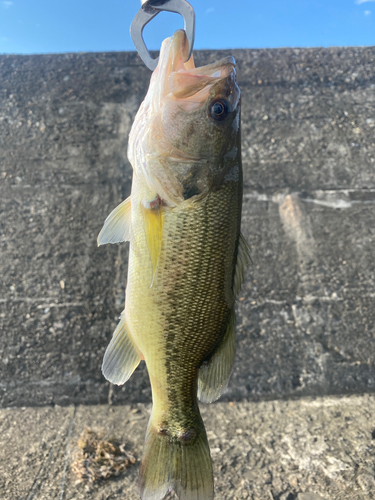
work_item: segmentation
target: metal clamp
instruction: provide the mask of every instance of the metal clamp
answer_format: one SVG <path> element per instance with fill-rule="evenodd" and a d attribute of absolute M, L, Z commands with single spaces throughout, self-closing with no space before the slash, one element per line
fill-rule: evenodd
<path fill-rule="evenodd" d="M 130 33 L 134 44 L 141 58 L 147 67 L 153 71 L 157 66 L 159 58 L 153 59 L 150 54 L 145 44 L 143 37 L 143 31 L 146 25 L 158 14 L 163 11 L 170 11 L 181 15 L 184 19 L 184 29 L 186 33 L 189 45 L 189 51 L 187 60 L 190 58 L 193 48 L 195 33 L 195 15 L 194 10 L 187 0 L 141 0 L 142 6 L 134 18 L 130 28 Z"/>

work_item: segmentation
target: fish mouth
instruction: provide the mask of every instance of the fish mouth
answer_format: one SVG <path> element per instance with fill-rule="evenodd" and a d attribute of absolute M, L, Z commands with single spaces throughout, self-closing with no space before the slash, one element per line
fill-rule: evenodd
<path fill-rule="evenodd" d="M 161 106 L 164 98 L 170 95 L 179 100 L 185 100 L 194 102 L 197 105 L 204 102 L 209 94 L 213 86 L 217 88 L 223 85 L 226 80 L 235 78 L 235 61 L 233 57 L 229 56 L 222 59 L 212 64 L 196 68 L 195 65 L 193 55 L 186 61 L 189 49 L 189 44 L 184 30 L 177 30 L 173 36 L 163 41 L 160 53 L 158 65 L 152 76 L 152 86 L 155 90 L 154 99 L 155 104 Z"/>
<path fill-rule="evenodd" d="M 129 139 L 128 157 L 138 175 L 143 178 L 150 191 L 161 198 L 166 206 L 176 206 L 187 200 L 200 199 L 208 193 L 212 186 L 212 180 L 224 166 L 238 159 L 237 153 L 234 160 L 224 157 L 225 151 L 233 151 L 239 137 L 240 91 L 236 82 L 235 62 L 233 57 L 227 57 L 217 62 L 196 68 L 192 55 L 188 61 L 188 41 L 184 30 L 177 30 L 172 37 L 164 40 L 160 52 L 158 65 L 151 77 L 150 86 L 133 124 Z M 223 107 L 224 118 L 218 118 L 212 114 L 212 106 L 217 104 Z"/>

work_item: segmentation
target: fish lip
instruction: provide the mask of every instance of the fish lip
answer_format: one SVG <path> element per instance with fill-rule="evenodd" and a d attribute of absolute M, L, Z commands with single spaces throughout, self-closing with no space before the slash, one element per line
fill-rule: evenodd
<path fill-rule="evenodd" d="M 202 66 L 196 67 L 193 60 L 185 61 L 188 55 L 189 43 L 185 31 L 181 29 L 175 32 L 173 36 L 165 40 L 162 47 L 161 52 L 165 53 L 166 59 L 170 62 L 171 72 L 178 71 L 190 71 L 188 72 L 194 75 L 207 76 L 212 76 L 216 70 L 217 72 L 225 66 L 230 66 L 235 67 L 236 64 L 233 56 L 227 56 L 213 63 Z M 164 65 L 162 61 L 160 65 Z"/>
<path fill-rule="evenodd" d="M 235 60 L 233 56 L 227 56 L 213 63 L 210 63 L 206 65 L 197 67 L 189 71 L 192 75 L 207 76 L 214 76 L 216 72 L 218 72 L 224 68 L 229 67 L 234 70 L 236 64 Z"/>
<path fill-rule="evenodd" d="M 153 74 L 154 85 L 159 89 L 153 95 L 158 106 L 162 106 L 162 99 L 171 94 L 175 94 L 171 82 L 171 78 L 190 77 L 190 79 L 203 80 L 202 84 L 206 87 L 216 83 L 219 79 L 223 80 L 235 73 L 235 59 L 231 56 L 227 56 L 216 62 L 195 68 L 193 54 L 187 62 L 186 60 L 189 49 L 189 45 L 186 34 L 184 30 L 177 30 L 172 37 L 168 38 L 163 42 L 160 53 L 158 65 Z M 184 90 L 182 87 L 176 97 L 180 98 L 184 98 Z"/>

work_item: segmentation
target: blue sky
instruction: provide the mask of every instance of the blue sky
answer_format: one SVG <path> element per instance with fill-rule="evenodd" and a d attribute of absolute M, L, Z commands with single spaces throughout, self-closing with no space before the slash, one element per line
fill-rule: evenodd
<path fill-rule="evenodd" d="M 375 45 L 375 0 L 270 0 L 266 1 L 240 0 L 191 0 L 197 16 L 195 48 L 238 48 L 344 46 Z M 0 53 L 28 54 L 94 51 L 112 51 L 135 50 L 129 34 L 129 26 L 136 12 L 140 7 L 140 0 L 0 0 Z M 161 13 L 146 28 L 144 35 L 150 49 L 159 49 L 161 41 L 183 25 L 182 18 L 175 14 Z"/>

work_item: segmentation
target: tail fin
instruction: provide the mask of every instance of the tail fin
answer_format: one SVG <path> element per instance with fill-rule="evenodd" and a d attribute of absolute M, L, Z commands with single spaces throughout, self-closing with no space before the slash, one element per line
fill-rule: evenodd
<path fill-rule="evenodd" d="M 194 437 L 184 435 L 180 439 L 169 436 L 167 432 L 159 433 L 150 420 L 147 432 L 140 474 L 140 491 L 142 500 L 161 500 L 172 488 L 181 500 L 213 500 L 213 477 L 212 466 L 207 438 L 203 425 L 193 431 Z"/>

